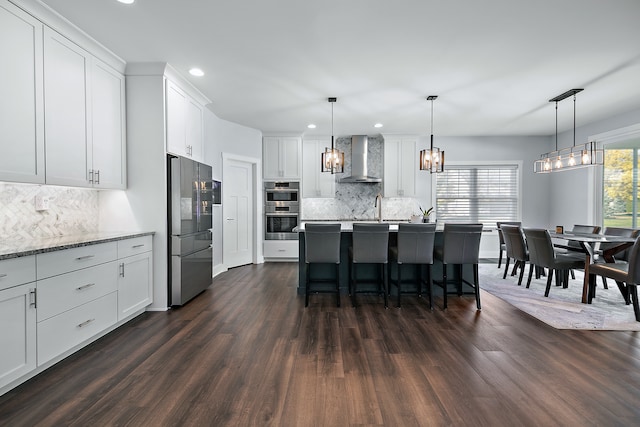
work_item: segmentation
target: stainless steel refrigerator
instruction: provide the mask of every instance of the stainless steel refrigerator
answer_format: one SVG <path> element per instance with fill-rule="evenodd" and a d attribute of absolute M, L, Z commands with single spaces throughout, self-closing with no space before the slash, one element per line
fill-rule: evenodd
<path fill-rule="evenodd" d="M 171 306 L 181 306 L 205 290 L 212 282 L 212 196 L 213 184 L 211 167 L 187 158 L 168 155 L 169 208 L 168 217 L 168 230 L 170 235 L 169 286 L 169 301 Z"/>

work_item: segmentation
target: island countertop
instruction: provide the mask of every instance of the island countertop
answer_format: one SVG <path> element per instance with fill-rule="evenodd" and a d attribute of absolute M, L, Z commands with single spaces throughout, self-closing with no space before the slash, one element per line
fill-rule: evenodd
<path fill-rule="evenodd" d="M 376 223 L 389 224 L 389 232 L 397 232 L 399 223 L 408 223 L 411 221 L 405 220 L 384 220 L 380 222 L 376 220 L 312 220 L 310 221 L 301 221 L 299 225 L 292 230 L 295 232 L 305 232 L 305 223 L 332 224 L 339 223 L 341 226 L 341 232 L 353 232 L 353 223 L 367 223 L 371 224 Z"/>

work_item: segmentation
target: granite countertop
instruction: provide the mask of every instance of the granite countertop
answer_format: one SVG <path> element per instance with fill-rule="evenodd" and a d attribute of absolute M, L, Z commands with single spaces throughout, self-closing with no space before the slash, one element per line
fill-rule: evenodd
<path fill-rule="evenodd" d="M 80 235 L 70 235 L 46 238 L 6 240 L 0 243 L 0 260 L 20 257 L 78 247 L 86 246 L 148 235 L 153 235 L 155 232 L 96 232 L 92 233 L 84 233 Z"/>

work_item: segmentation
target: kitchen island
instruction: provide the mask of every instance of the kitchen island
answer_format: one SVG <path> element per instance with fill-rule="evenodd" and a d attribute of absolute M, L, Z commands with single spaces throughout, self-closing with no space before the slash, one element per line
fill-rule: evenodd
<path fill-rule="evenodd" d="M 352 244 L 353 223 L 378 223 L 378 221 L 306 221 L 316 223 L 335 223 L 337 222 L 341 224 L 340 265 L 340 289 L 342 294 L 348 294 L 349 270 L 349 259 L 348 252 L 349 248 Z M 299 226 L 293 230 L 299 232 L 299 281 L 297 290 L 298 294 L 304 294 L 305 288 L 306 269 L 305 256 L 305 222 L 301 222 Z M 313 279 L 333 277 L 335 269 L 329 265 L 314 265 L 311 272 Z M 364 265 L 358 268 L 358 276 L 359 280 L 367 281 L 369 279 L 373 280 L 376 276 L 376 270 L 374 265 Z M 389 246 L 395 246 L 397 241 L 398 224 L 403 221 L 382 221 L 389 224 Z M 442 278 L 442 265 L 437 262 L 432 270 L 434 279 Z M 415 273 L 415 269 L 406 267 L 403 271 L 403 279 L 410 280 Z M 439 230 L 437 230 L 435 242 L 436 246 L 442 244 L 443 233 Z M 392 278 L 397 277 L 396 272 L 397 265 L 389 262 L 389 270 L 392 274 Z M 326 284 L 327 289 L 333 288 L 332 284 Z M 427 277 L 424 271 L 422 277 Z M 317 289 L 319 285 L 314 285 Z M 437 288 L 438 287 L 434 287 L 434 292 Z"/>

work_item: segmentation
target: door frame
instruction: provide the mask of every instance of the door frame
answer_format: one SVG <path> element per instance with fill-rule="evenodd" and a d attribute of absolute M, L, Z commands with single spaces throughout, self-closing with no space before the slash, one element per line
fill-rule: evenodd
<path fill-rule="evenodd" d="M 252 193 L 252 199 L 254 206 L 254 210 L 252 218 L 253 229 L 254 231 L 252 245 L 252 264 L 259 264 L 264 263 L 263 249 L 261 242 L 263 241 L 264 231 L 263 223 L 264 209 L 262 185 L 261 176 L 262 178 L 262 168 L 261 159 L 224 152 L 222 154 L 222 182 L 224 183 L 229 160 L 237 161 L 251 164 L 251 170 L 253 186 Z M 222 263 L 226 272 L 227 268 L 225 262 L 225 255 L 224 228 L 221 234 L 223 240 Z M 222 184 L 222 216 L 225 217 L 225 211 L 224 194 L 226 186 Z M 223 228 L 225 221 L 222 221 Z"/>

